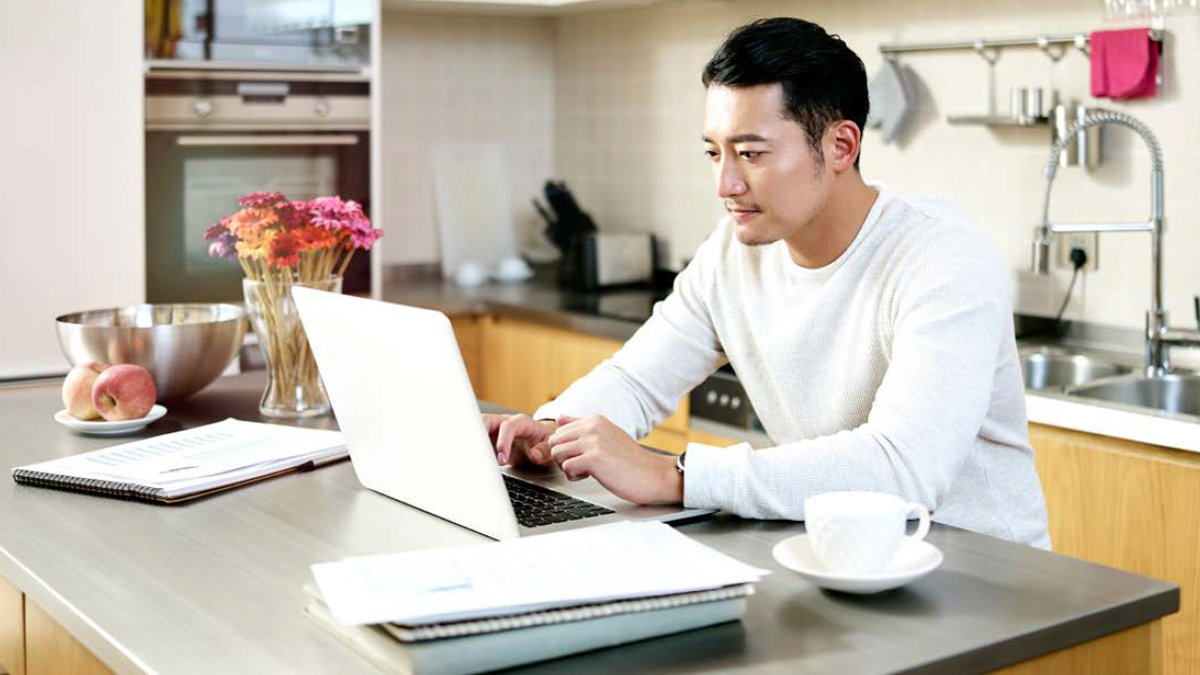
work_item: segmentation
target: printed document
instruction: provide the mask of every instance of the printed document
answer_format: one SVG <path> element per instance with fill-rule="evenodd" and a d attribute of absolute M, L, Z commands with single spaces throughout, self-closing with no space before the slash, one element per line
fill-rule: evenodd
<path fill-rule="evenodd" d="M 685 536 L 668 525 L 658 522 L 622 522 L 501 542 L 355 558 L 311 566 L 324 600 L 337 621 L 347 625 L 390 623 L 417 625 L 506 615 L 567 606 L 713 589 L 755 582 L 770 571 L 754 568 Z"/>

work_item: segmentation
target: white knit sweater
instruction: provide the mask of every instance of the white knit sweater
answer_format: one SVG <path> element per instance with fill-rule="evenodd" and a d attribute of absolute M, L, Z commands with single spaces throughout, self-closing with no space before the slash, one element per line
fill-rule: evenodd
<path fill-rule="evenodd" d="M 706 240 L 650 318 L 619 352 L 534 414 L 538 417 L 603 414 L 637 439 L 672 412 L 679 399 L 729 359 L 774 446 L 770 448 L 689 446 L 684 486 L 686 506 L 718 508 L 745 517 L 803 520 L 803 498 L 833 489 L 886 491 L 929 507 L 935 521 L 1018 542 L 1049 548 L 1045 505 L 1027 437 L 1024 393 L 1014 337 L 1005 268 L 985 235 L 962 214 L 945 205 L 913 200 L 883 188 L 856 238 L 837 260 L 819 269 L 801 268 L 791 260 L 785 242 L 756 247 L 739 244 L 727 220 Z"/>

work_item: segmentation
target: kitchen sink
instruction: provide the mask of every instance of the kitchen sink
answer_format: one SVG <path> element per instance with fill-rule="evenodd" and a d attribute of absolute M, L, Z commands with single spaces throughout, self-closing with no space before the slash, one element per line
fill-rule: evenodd
<path fill-rule="evenodd" d="M 1069 387 L 1066 391 L 1067 395 L 1187 415 L 1200 416 L 1200 377 L 1193 375 L 1171 374 L 1159 377 L 1147 377 L 1143 375 L 1129 375 L 1105 379 L 1079 386 Z"/>
<path fill-rule="evenodd" d="M 1021 351 L 1020 362 L 1026 388 L 1037 390 L 1055 389 L 1061 390 L 1095 380 L 1130 373 L 1132 369 L 1123 365 L 1050 347 L 1043 347 L 1034 349 Z"/>

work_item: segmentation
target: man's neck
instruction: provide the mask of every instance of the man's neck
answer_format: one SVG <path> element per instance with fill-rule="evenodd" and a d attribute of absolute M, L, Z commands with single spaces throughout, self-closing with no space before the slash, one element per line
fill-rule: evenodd
<path fill-rule="evenodd" d="M 800 232 L 786 240 L 792 260 L 801 267 L 815 269 L 829 265 L 845 252 L 860 231 L 879 193 L 864 183 L 856 170 L 840 177 L 835 183 L 825 208 Z"/>

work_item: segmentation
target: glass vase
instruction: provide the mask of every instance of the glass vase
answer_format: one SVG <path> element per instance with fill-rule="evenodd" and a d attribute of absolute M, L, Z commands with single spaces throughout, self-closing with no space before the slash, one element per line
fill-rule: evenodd
<path fill-rule="evenodd" d="M 260 413 L 266 417 L 291 419 L 312 417 L 329 414 L 331 407 L 291 294 L 291 289 L 297 285 L 337 293 L 341 292 L 342 280 L 341 276 L 332 276 L 325 281 L 297 282 L 276 280 L 256 281 L 243 278 L 243 288 L 247 312 L 266 362 L 268 381 L 260 403 Z"/>

